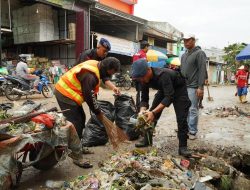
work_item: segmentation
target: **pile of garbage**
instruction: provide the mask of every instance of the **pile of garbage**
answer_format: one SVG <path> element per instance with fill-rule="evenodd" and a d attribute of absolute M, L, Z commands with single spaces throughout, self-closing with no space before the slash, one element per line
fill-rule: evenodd
<path fill-rule="evenodd" d="M 216 115 L 214 116 L 222 118 L 231 116 L 238 117 L 242 116 L 250 118 L 250 110 L 247 109 L 249 108 L 240 108 L 236 106 L 229 107 L 225 107 L 223 106 L 221 107 L 217 107 L 216 109 L 210 110 L 206 110 L 203 112 L 205 116 L 206 115 Z"/>
<path fill-rule="evenodd" d="M 170 156 L 172 155 L 162 156 L 158 155 L 158 150 L 152 147 L 152 150 L 147 152 L 141 149 L 136 149 L 130 152 L 113 155 L 109 160 L 99 164 L 101 168 L 88 175 L 80 176 L 71 181 L 62 181 L 56 182 L 46 181 L 46 187 L 53 189 L 57 188 L 65 190 L 95 190 L 99 189 L 106 190 L 108 189 L 113 190 L 154 190 L 158 189 L 165 190 L 188 190 L 192 189 L 197 190 L 208 190 L 216 189 L 225 190 L 233 186 L 233 177 L 241 175 L 233 167 L 229 165 L 223 160 L 210 156 L 200 154 L 189 159 L 185 159 L 178 157 Z"/>
<path fill-rule="evenodd" d="M 41 104 L 30 100 L 26 100 L 22 105 L 15 105 L 10 103 L 0 104 L 0 133 L 1 137 L 7 135 L 13 136 L 30 133 L 44 131 L 42 130 L 47 130 L 56 126 L 62 126 L 66 124 L 66 120 L 62 113 L 57 113 L 55 108 L 46 111 L 41 108 Z"/>

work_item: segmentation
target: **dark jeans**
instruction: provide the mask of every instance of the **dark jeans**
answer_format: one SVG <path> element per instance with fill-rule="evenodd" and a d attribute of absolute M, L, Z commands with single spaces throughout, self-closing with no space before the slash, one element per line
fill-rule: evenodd
<path fill-rule="evenodd" d="M 191 103 L 188 97 L 186 87 L 184 88 L 185 87 L 175 90 L 175 94 L 176 94 L 174 98 L 173 104 L 175 111 L 178 128 L 178 135 L 179 143 L 179 147 L 187 147 L 188 131 L 188 126 L 187 119 L 189 108 L 191 104 Z M 155 95 L 152 105 L 150 109 L 151 111 L 155 108 L 160 104 L 164 97 L 164 95 L 162 91 L 158 91 Z M 162 113 L 163 112 L 161 112 L 156 115 L 156 121 L 159 119 Z"/>
<path fill-rule="evenodd" d="M 82 107 L 83 106 L 76 106 L 67 104 L 57 99 L 57 101 L 61 110 L 70 109 L 70 110 L 63 113 L 67 120 L 74 124 L 74 126 L 80 139 L 82 138 L 82 132 L 85 127 L 85 123 L 86 117 L 85 113 Z"/>
<path fill-rule="evenodd" d="M 135 87 L 137 92 L 136 95 L 136 106 L 138 113 L 140 111 L 140 107 L 141 95 L 141 86 L 140 82 L 136 81 L 135 82 Z"/>

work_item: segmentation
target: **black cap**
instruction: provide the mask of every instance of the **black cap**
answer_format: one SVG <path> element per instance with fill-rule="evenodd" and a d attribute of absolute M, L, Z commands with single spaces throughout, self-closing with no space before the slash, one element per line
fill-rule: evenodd
<path fill-rule="evenodd" d="M 110 42 L 106 39 L 105 38 L 101 38 L 99 42 L 99 44 L 101 44 L 103 46 L 109 51 L 111 50 L 111 46 Z"/>
<path fill-rule="evenodd" d="M 131 77 L 134 79 L 142 77 L 146 75 L 147 73 L 148 68 L 148 64 L 146 60 L 147 59 L 142 58 L 136 61 L 132 64 L 131 73 Z"/>

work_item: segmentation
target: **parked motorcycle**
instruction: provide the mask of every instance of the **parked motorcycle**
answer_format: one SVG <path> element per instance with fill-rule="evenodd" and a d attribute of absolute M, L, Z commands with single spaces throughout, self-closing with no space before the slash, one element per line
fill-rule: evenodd
<path fill-rule="evenodd" d="M 3 75 L 0 75 L 0 96 L 4 95 L 6 86 L 7 86 L 7 81 Z"/>
<path fill-rule="evenodd" d="M 121 87 L 125 89 L 125 90 L 129 90 L 130 89 L 132 85 L 132 81 L 129 75 L 128 74 L 124 74 L 118 73 L 116 74 L 115 74 L 113 78 L 112 77 L 111 81 L 114 82 L 117 87 Z"/>
<path fill-rule="evenodd" d="M 51 84 L 52 83 L 48 80 L 47 76 L 43 75 L 41 71 L 35 73 L 38 77 L 39 75 L 40 80 L 37 87 L 37 91 L 33 89 L 33 82 L 29 81 L 26 80 L 20 77 L 14 76 L 9 76 L 11 75 L 6 76 L 7 84 L 6 88 L 5 89 L 5 95 L 9 100 L 14 101 L 18 100 L 22 97 L 20 96 L 26 96 L 36 94 L 44 94 L 42 95 L 46 98 L 49 98 L 53 96 L 53 90 Z"/>

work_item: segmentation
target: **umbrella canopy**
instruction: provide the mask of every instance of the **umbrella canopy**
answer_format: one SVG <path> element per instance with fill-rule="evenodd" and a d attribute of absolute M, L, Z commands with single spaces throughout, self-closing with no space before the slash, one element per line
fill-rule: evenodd
<path fill-rule="evenodd" d="M 159 51 L 155 50 L 148 50 L 147 55 L 147 61 L 150 62 L 157 62 L 163 60 L 167 60 L 168 58 L 166 55 Z"/>
<path fill-rule="evenodd" d="M 250 44 L 249 44 L 236 56 L 236 60 L 238 61 L 250 59 Z"/>
<path fill-rule="evenodd" d="M 159 60 L 161 61 L 153 62 L 148 62 L 148 66 L 150 67 L 159 68 L 164 68 L 166 65 L 166 61 L 164 60 Z"/>
<path fill-rule="evenodd" d="M 181 65 L 180 59 L 177 57 L 170 57 L 172 58 L 168 58 L 166 61 L 167 65 L 168 64 L 179 66 Z"/>

